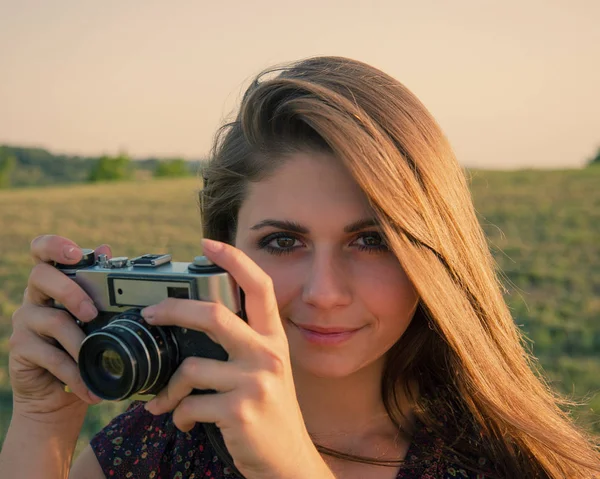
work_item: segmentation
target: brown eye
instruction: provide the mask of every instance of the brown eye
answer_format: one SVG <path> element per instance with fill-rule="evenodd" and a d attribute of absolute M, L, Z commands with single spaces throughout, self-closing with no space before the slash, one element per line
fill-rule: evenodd
<path fill-rule="evenodd" d="M 365 232 L 356 239 L 354 244 L 356 245 L 359 250 L 369 252 L 383 252 L 388 251 L 387 245 L 381 234 L 374 232 Z"/>
<path fill-rule="evenodd" d="M 374 235 L 373 234 L 369 235 L 363 236 L 363 242 L 365 246 L 378 246 L 382 244 L 382 238 L 378 235 Z"/>
<path fill-rule="evenodd" d="M 259 249 L 263 249 L 269 253 L 277 255 L 288 254 L 293 252 L 305 246 L 300 239 L 290 235 L 289 233 L 281 232 L 270 234 L 258 241 L 257 245 Z"/>
<path fill-rule="evenodd" d="M 282 248 L 289 248 L 293 247 L 296 240 L 294 238 L 286 237 L 280 237 L 275 240 L 277 247 Z"/>

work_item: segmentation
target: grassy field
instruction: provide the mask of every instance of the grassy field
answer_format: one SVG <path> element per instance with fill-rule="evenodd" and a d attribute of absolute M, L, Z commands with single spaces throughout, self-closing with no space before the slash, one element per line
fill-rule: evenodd
<path fill-rule="evenodd" d="M 586 170 L 499 172 L 471 171 L 472 189 L 476 206 L 496 259 L 505 276 L 509 291 L 507 298 L 516 322 L 533 342 L 533 350 L 555 387 L 577 399 L 585 398 L 588 404 L 576 411 L 580 421 L 598 431 L 600 392 L 600 168 Z M 83 247 L 94 247 L 108 242 L 116 255 L 133 256 L 148 252 L 171 252 L 177 261 L 188 261 L 200 252 L 201 229 L 196 199 L 199 179 L 185 179 L 0 191 L 0 444 L 9 425 L 12 404 L 7 369 L 7 344 L 12 313 L 19 305 L 31 266 L 29 243 L 36 236 L 50 232 L 71 238 Z M 121 402 L 90 407 L 77 451 L 114 415 L 125 407 Z"/>

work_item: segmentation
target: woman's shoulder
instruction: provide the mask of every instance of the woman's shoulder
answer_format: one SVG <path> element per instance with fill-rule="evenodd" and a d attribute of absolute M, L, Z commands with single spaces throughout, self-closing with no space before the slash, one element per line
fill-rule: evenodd
<path fill-rule="evenodd" d="M 91 440 L 90 444 L 106 477 L 113 479 L 146 477 L 166 479 L 188 477 L 202 477 L 223 478 L 234 477 L 233 472 L 220 460 L 211 444 L 202 424 L 198 424 L 188 432 L 183 432 L 175 427 L 170 413 L 155 416 L 144 409 L 144 402 L 133 401 L 124 413 L 116 417 Z"/>

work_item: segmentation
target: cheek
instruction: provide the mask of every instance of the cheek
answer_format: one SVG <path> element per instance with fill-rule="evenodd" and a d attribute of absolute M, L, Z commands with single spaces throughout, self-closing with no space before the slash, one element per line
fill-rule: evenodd
<path fill-rule="evenodd" d="M 294 272 L 293 268 L 288 267 L 284 268 L 273 266 L 267 264 L 260 267 L 272 278 L 275 294 L 280 311 L 293 301 L 297 297 L 301 295 L 302 289 L 300 271 Z"/>
<path fill-rule="evenodd" d="M 396 261 L 383 261 L 376 264 L 371 264 L 369 268 L 362 271 L 357 279 L 356 290 L 365 306 L 374 317 L 378 318 L 380 322 L 384 322 L 383 327 L 396 325 L 397 328 L 403 329 L 411 319 L 418 302 L 418 296 L 414 288 L 401 267 Z"/>

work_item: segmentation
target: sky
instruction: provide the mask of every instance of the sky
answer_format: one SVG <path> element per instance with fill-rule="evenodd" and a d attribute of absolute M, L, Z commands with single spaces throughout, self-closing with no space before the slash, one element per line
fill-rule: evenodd
<path fill-rule="evenodd" d="M 461 164 L 470 167 L 497 169 L 581 167 L 600 148 L 600 0 L 371 0 L 153 1 L 0 0 L 0 144 L 39 146 L 59 154 L 88 155 L 115 154 L 123 150 L 135 158 L 164 157 L 205 158 L 218 127 L 233 116 L 246 86 L 263 68 L 316 55 L 339 55 L 367 62 L 393 76 L 415 93 L 438 121 L 450 141 Z"/>

